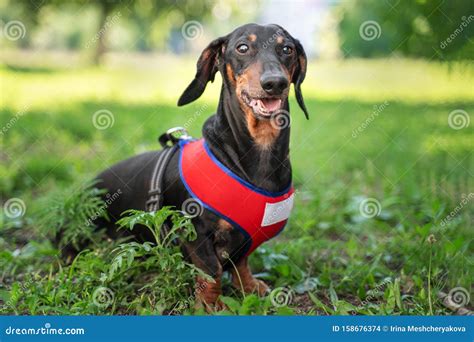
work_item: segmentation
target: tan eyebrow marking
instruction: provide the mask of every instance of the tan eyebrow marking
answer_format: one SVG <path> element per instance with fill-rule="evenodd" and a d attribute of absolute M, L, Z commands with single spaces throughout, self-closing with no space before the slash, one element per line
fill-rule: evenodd
<path fill-rule="evenodd" d="M 254 34 L 250 34 L 248 37 L 248 38 L 251 42 L 255 42 L 257 38 L 258 37 Z"/>
<path fill-rule="evenodd" d="M 277 39 L 277 43 L 281 44 L 282 42 L 283 44 L 284 38 L 282 36 L 278 36 Z"/>

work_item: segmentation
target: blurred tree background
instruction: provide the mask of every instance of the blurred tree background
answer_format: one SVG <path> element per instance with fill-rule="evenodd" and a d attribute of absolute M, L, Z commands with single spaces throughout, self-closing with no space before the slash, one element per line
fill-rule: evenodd
<path fill-rule="evenodd" d="M 207 41 L 225 28 L 229 31 L 234 27 L 245 22 L 260 21 L 287 21 L 291 27 L 298 17 L 305 19 L 305 27 L 311 32 L 311 39 L 318 46 L 336 45 L 341 57 L 381 57 L 393 54 L 441 60 L 456 60 L 469 58 L 474 55 L 474 45 L 472 40 L 474 33 L 474 0 L 365 0 L 343 1 L 338 0 L 314 1 L 303 0 L 286 3 L 286 8 L 290 10 L 292 2 L 299 13 L 284 10 L 268 15 L 285 2 L 278 1 L 248 0 L 233 1 L 211 0 L 198 1 L 170 0 L 80 0 L 72 1 L 50 0 L 0 0 L 0 23 L 3 27 L 11 21 L 20 18 L 29 34 L 18 40 L 7 40 L 2 37 L 2 46 L 15 46 L 24 49 L 80 50 L 91 63 L 98 64 L 106 51 L 171 51 L 176 54 L 188 51 L 199 37 L 188 40 L 188 46 L 180 37 L 184 23 L 196 21 L 199 26 L 189 28 L 191 34 L 202 35 L 202 24 L 206 25 Z M 311 55 L 324 56 L 325 51 L 316 51 Z M 337 38 L 327 33 L 329 25 L 329 32 L 338 32 Z M 365 39 L 360 39 L 363 34 L 375 34 Z M 303 7 L 308 7 L 308 13 L 300 13 Z M 320 17 L 316 12 L 328 14 Z"/>
<path fill-rule="evenodd" d="M 346 57 L 377 57 L 386 56 L 394 52 L 407 56 L 442 60 L 465 59 L 474 57 L 474 14 L 474 1 L 466 0 L 454 0 L 450 1 L 438 0 L 359 0 L 357 1 L 346 1 L 340 9 L 340 34 L 342 42 L 341 46 Z M 365 21 L 374 21 L 380 25 L 373 30 L 380 30 L 380 36 L 375 41 L 365 41 L 360 39 L 360 24 Z"/>
<path fill-rule="evenodd" d="M 239 7 L 233 8 L 223 2 L 212 1 L 154 0 L 125 0 L 121 1 L 113 0 L 82 0 L 72 1 L 50 0 L 2 0 L 0 4 L 0 20 L 4 25 L 13 20 L 19 18 L 30 33 L 23 39 L 8 43 L 25 49 L 30 48 L 61 50 L 81 50 L 87 52 L 91 62 L 98 65 L 107 50 L 138 51 L 145 52 L 155 50 L 164 50 L 169 48 L 174 52 L 183 52 L 186 48 L 175 37 L 180 34 L 184 22 L 203 21 L 209 19 L 212 10 L 216 13 L 224 6 L 224 10 L 230 14 L 230 10 L 236 15 Z M 203 28 L 195 27 L 190 30 L 198 30 Z M 190 34 L 199 34 L 198 31 Z"/>

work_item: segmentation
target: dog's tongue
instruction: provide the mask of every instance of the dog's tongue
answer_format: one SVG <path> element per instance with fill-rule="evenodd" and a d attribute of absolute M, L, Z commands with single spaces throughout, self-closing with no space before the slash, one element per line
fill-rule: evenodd
<path fill-rule="evenodd" d="M 272 112 L 277 110 L 280 109 L 281 103 L 281 99 L 277 99 L 265 98 L 260 100 L 268 112 Z"/>

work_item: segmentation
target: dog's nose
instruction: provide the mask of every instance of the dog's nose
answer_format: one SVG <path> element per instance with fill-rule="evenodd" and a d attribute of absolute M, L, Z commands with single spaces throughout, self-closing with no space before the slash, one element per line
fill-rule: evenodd
<path fill-rule="evenodd" d="M 262 87 L 265 91 L 267 93 L 270 95 L 281 95 L 283 92 L 288 86 L 288 82 L 287 78 L 282 75 L 270 75 L 266 76 L 264 75 L 260 78 L 260 82 Z"/>

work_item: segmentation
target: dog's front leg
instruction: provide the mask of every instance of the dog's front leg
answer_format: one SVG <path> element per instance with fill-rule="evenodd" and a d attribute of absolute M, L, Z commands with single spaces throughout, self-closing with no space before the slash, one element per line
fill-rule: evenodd
<path fill-rule="evenodd" d="M 196 300 L 196 306 L 205 308 L 207 312 L 219 311 L 225 308 L 224 304 L 219 300 L 219 296 L 222 294 L 221 283 L 221 279 L 223 271 L 222 266 L 216 255 L 213 243 L 213 239 L 205 234 L 199 234 L 199 227 L 195 224 L 198 235 L 196 240 L 185 244 L 185 249 L 188 256 L 193 264 L 212 277 L 212 280 L 208 280 L 202 277 L 198 277 L 196 280 L 195 292 Z"/>
<path fill-rule="evenodd" d="M 246 293 L 251 293 L 256 292 L 260 296 L 264 296 L 270 292 L 270 288 L 266 283 L 261 280 L 255 278 L 252 273 L 248 264 L 248 258 L 243 256 L 235 265 L 235 270 L 234 267 L 231 271 L 232 275 L 232 283 L 234 287 L 238 289 L 242 289 Z"/>

